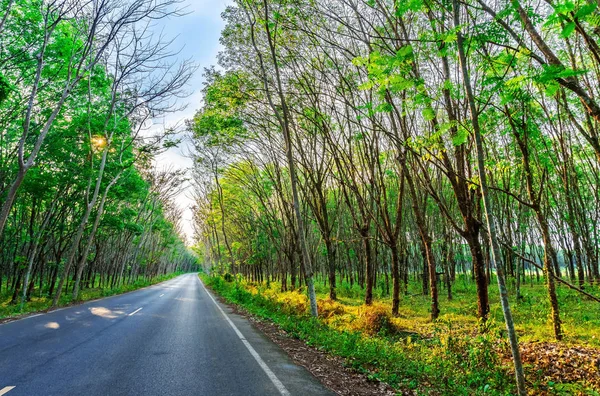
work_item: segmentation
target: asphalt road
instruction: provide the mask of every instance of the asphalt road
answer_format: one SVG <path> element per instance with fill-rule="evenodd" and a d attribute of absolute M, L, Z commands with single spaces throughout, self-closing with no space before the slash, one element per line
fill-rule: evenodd
<path fill-rule="evenodd" d="M 302 367 L 295 365 L 283 351 L 250 325 L 246 319 L 231 312 L 228 307 L 216 302 L 203 286 L 195 274 L 188 274 L 148 288 L 0 325 L 0 395 L 14 396 L 23 395 L 266 395 L 331 395 L 314 377 Z"/>

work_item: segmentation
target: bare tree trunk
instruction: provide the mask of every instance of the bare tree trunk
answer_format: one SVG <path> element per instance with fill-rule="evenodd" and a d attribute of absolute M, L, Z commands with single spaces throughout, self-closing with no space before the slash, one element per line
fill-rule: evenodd
<path fill-rule="evenodd" d="M 374 284 L 373 277 L 374 267 L 372 255 L 372 249 L 371 244 L 369 238 L 369 229 L 368 224 L 367 227 L 363 226 L 360 230 L 361 239 L 363 244 L 363 249 L 365 265 L 364 264 L 365 276 L 365 305 L 371 305 L 373 301 L 373 288 Z"/>
<path fill-rule="evenodd" d="M 257 22 L 251 18 L 246 7 L 243 5 L 248 17 L 248 21 L 251 26 L 251 35 L 254 48 L 259 61 L 263 76 L 263 81 L 269 103 L 277 118 L 282 130 L 284 137 L 286 149 L 286 156 L 291 185 L 294 211 L 297 223 L 298 235 L 298 241 L 300 245 L 302 263 L 305 271 L 305 281 L 307 286 L 310 303 L 310 308 L 313 318 L 318 316 L 316 296 L 313 279 L 313 271 L 307 246 L 304 233 L 304 222 L 301 212 L 297 184 L 298 184 L 295 163 L 293 157 L 293 149 L 291 135 L 290 117 L 286 101 L 283 90 L 275 47 L 269 26 L 269 15 L 268 2 L 265 0 L 263 2 L 265 20 L 260 22 L 264 24 L 267 39 L 270 50 L 274 68 L 277 88 L 281 110 L 273 102 L 268 80 L 261 53 L 256 44 L 254 34 L 254 27 Z"/>
<path fill-rule="evenodd" d="M 464 47 L 464 40 L 461 32 L 459 4 L 458 0 L 453 0 L 454 26 L 457 31 L 457 43 L 462 77 L 471 117 L 476 146 L 478 171 L 479 176 L 484 207 L 492 251 L 492 259 L 496 265 L 498 287 L 507 331 L 513 357 L 517 387 L 518 392 L 522 396 L 527 394 L 524 375 L 517 337 L 508 298 L 508 294 L 505 283 L 502 264 L 497 260 L 501 260 L 500 250 L 496 235 L 495 220 L 488 189 L 485 168 L 485 156 L 479 123 L 478 110 L 476 106 L 471 84 Z"/>
<path fill-rule="evenodd" d="M 426 226 L 425 221 L 424 214 L 419 206 L 419 203 L 412 175 L 408 173 L 405 156 L 401 160 L 408 186 L 417 227 L 422 241 L 424 266 L 423 279 L 428 279 L 431 302 L 431 319 L 436 320 L 440 314 L 439 306 L 436 273 L 436 262 L 432 250 L 432 241 Z M 425 283 L 424 284 L 424 292 L 426 292 Z"/>
<path fill-rule="evenodd" d="M 37 255 L 40 241 L 44 233 L 53 214 L 54 206 L 58 200 L 55 199 L 52 203 L 51 207 L 47 211 L 42 224 L 36 236 L 35 235 L 33 246 L 31 250 L 25 275 L 22 298 L 21 299 L 21 310 L 27 298 L 27 288 L 26 286 L 29 282 L 34 260 Z"/>
<path fill-rule="evenodd" d="M 102 217 L 104 208 L 108 193 L 112 186 L 117 182 L 121 175 L 121 170 L 110 182 L 106 187 L 103 193 L 98 209 L 94 222 L 86 243 L 83 249 L 82 257 L 77 265 L 74 285 L 72 295 L 73 301 L 77 300 L 79 292 L 81 278 L 85 264 L 99 224 Z"/>

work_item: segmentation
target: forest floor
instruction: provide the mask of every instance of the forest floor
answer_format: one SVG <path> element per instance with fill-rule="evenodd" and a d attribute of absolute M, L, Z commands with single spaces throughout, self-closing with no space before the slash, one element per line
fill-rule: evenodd
<path fill-rule="evenodd" d="M 506 340 L 502 314 L 494 284 L 490 285 L 490 320 L 482 327 L 477 320 L 474 286 L 466 280 L 458 279 L 453 290 L 453 299 L 448 301 L 444 290 L 440 290 L 440 318 L 433 323 L 429 318 L 429 297 L 420 293 L 420 285 L 411 283 L 407 295 L 401 297 L 399 317 L 390 317 L 391 301 L 382 288 L 377 288 L 378 300 L 373 306 L 367 307 L 362 304 L 363 293 L 359 286 L 342 283 L 338 288 L 338 301 L 331 301 L 327 298 L 328 288 L 322 283 L 317 282 L 320 318 L 314 321 L 307 314 L 308 302 L 302 287 L 294 291 L 281 292 L 279 283 L 261 284 L 242 281 L 226 282 L 220 278 L 203 276 L 204 281 L 229 302 L 237 304 L 262 323 L 273 322 L 280 330 L 280 334 L 269 329 L 265 332 L 300 340 L 335 359 L 341 358 L 344 364 L 371 379 L 385 382 L 403 394 L 506 394 L 515 392 L 510 352 Z M 554 342 L 544 285 L 534 280 L 522 286 L 522 300 L 511 305 L 520 339 L 528 386 L 531 394 L 581 394 L 600 395 L 600 318 L 598 314 L 598 303 L 585 298 L 564 287 L 558 289 L 565 339 L 561 342 Z"/>
<path fill-rule="evenodd" d="M 39 312 L 47 312 L 50 308 L 52 303 L 52 299 L 47 292 L 47 285 L 43 285 L 42 292 L 38 287 L 33 290 L 31 299 L 21 306 L 20 301 L 20 295 L 17 303 L 11 303 L 12 297 L 12 293 L 0 293 L 0 323 L 15 320 Z M 140 277 L 137 281 L 114 288 L 86 288 L 81 290 L 79 299 L 75 301 L 72 300 L 70 291 L 66 290 L 63 292 L 59 302 L 58 307 L 63 307 L 77 304 L 110 296 L 129 292 L 171 279 L 183 273 L 173 273 L 149 279 L 145 279 Z"/>

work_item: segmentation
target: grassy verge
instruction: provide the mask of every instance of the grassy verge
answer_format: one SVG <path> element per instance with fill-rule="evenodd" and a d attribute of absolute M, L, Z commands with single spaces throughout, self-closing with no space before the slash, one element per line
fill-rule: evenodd
<path fill-rule="evenodd" d="M 0 295 L 0 319 L 5 319 L 31 313 L 39 312 L 49 309 L 52 303 L 52 298 L 43 292 L 40 296 L 39 290 L 34 290 L 32 298 L 21 307 L 21 303 L 13 304 L 9 304 L 13 295 L 7 294 Z M 113 288 L 95 288 L 85 289 L 80 292 L 78 303 L 132 291 L 158 283 L 171 279 L 183 273 L 173 273 L 156 277 L 148 280 L 141 278 L 132 283 Z M 71 305 L 74 303 L 71 297 L 71 293 L 64 292 L 57 306 L 61 307 Z"/>
<path fill-rule="evenodd" d="M 509 278 L 509 295 L 512 311 L 520 341 L 527 342 L 553 342 L 554 338 L 547 292 L 543 277 L 539 280 L 528 276 L 521 287 L 522 300 L 517 301 L 515 297 L 514 280 Z M 600 304 L 562 285 L 556 285 L 565 344 L 577 346 L 582 345 L 600 348 L 600 316 L 598 312 Z M 445 288 L 439 287 L 440 321 L 452 322 L 453 326 L 470 332 L 478 326 L 477 313 L 476 290 L 474 282 L 459 274 L 452 288 L 452 300 L 447 300 Z M 439 324 L 430 322 L 430 296 L 423 295 L 421 282 L 412 281 L 409 285 L 408 294 L 401 296 L 400 315 L 392 320 L 398 327 L 423 334 L 430 334 Z M 499 335 L 504 332 L 504 322 L 495 277 L 489 287 L 489 296 L 490 310 L 487 328 Z M 344 305 L 348 311 L 363 304 L 365 291 L 355 284 L 351 287 L 347 282 L 338 280 L 338 301 Z M 374 294 L 377 301 L 391 308 L 391 297 L 382 291 L 386 288 L 380 280 Z M 318 298 L 326 299 L 329 291 L 327 286 L 322 282 L 315 282 Z M 585 290 L 600 297 L 600 287 L 587 285 Z"/>
<path fill-rule="evenodd" d="M 427 331 L 414 327 L 409 329 L 404 325 L 409 317 L 390 318 L 388 305 L 380 302 L 370 307 L 361 306 L 355 299 L 346 296 L 335 302 L 321 298 L 319 302 L 320 318 L 316 320 L 308 317 L 306 296 L 300 292 L 279 292 L 277 285 L 268 286 L 241 281 L 227 282 L 221 278 L 200 275 L 204 282 L 228 301 L 241 306 L 253 315 L 273 321 L 292 336 L 303 340 L 308 344 L 338 356 L 344 357 L 349 365 L 375 379 L 383 381 L 400 390 L 411 390 L 418 394 L 464 395 L 479 394 L 505 395 L 516 393 L 507 346 L 501 333 L 493 330 L 483 334 L 476 331 L 476 326 L 457 325 L 450 317 L 431 323 L 417 320 Z M 562 383 L 548 376 L 534 363 L 526 365 L 529 388 L 533 394 L 597 394 L 584 379 Z"/>

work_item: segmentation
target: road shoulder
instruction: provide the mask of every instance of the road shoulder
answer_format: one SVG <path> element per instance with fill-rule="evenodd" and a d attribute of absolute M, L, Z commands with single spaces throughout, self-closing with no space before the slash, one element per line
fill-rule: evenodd
<path fill-rule="evenodd" d="M 302 395 L 309 394 L 313 396 L 329 396 L 335 394 L 304 366 L 294 361 L 289 355 L 286 350 L 276 343 L 256 326 L 252 323 L 252 318 L 246 315 L 242 315 L 238 309 L 234 306 L 225 302 L 221 297 L 202 282 L 200 281 L 203 286 L 203 290 L 211 295 L 216 303 L 224 312 L 243 336 L 243 339 L 247 341 L 277 378 L 281 381 L 287 390 L 292 395 Z"/>
<path fill-rule="evenodd" d="M 348 367 L 343 358 L 331 355 L 314 347 L 308 345 L 302 341 L 291 336 L 277 325 L 269 321 L 260 319 L 246 311 L 241 307 L 226 301 L 207 285 L 204 286 L 213 295 L 235 324 L 241 326 L 240 330 L 245 334 L 256 334 L 251 341 L 253 345 L 260 345 L 260 349 L 267 348 L 265 355 L 270 353 L 275 345 L 285 352 L 287 359 L 294 364 L 302 367 L 313 376 L 325 387 L 334 394 L 351 396 L 396 395 L 395 391 L 385 383 L 370 380 L 367 376 Z M 272 367 L 273 371 L 279 376 L 278 372 Z M 287 379 L 283 373 L 281 379 Z M 313 394 L 308 391 L 301 394 Z M 241 329 L 247 329 L 251 327 L 250 331 Z M 272 347 L 268 348 L 269 343 Z"/>

